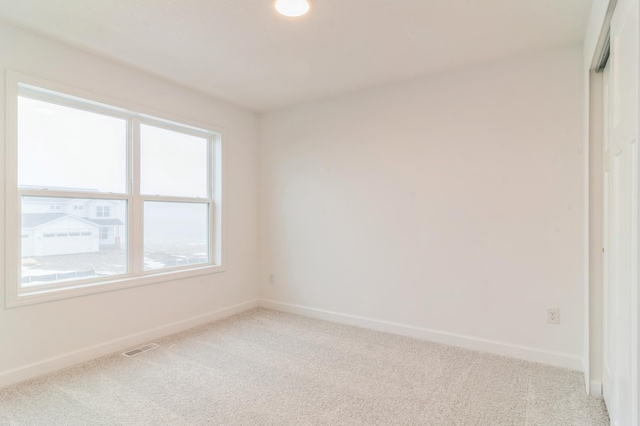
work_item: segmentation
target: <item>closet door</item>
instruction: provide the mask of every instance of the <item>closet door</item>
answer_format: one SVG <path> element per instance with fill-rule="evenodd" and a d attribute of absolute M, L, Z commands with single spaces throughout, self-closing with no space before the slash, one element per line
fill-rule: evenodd
<path fill-rule="evenodd" d="M 638 18 L 638 0 L 619 0 L 611 22 L 611 54 L 604 78 L 605 108 L 604 145 L 604 212 L 605 252 L 603 298 L 603 393 L 613 426 L 638 425 L 638 314 L 638 191 Z"/>

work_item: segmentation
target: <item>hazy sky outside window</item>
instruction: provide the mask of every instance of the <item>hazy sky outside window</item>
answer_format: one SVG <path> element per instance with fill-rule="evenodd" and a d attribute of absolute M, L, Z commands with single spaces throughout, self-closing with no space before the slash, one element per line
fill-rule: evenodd
<path fill-rule="evenodd" d="M 193 136 L 147 125 L 141 125 L 141 193 L 151 195 L 194 197 L 207 198 L 208 169 L 208 142 L 205 138 Z"/>
<path fill-rule="evenodd" d="M 18 100 L 18 180 L 20 186 L 45 187 L 49 188 L 104 192 L 125 193 L 127 189 L 127 124 L 126 120 L 71 108 L 20 96 Z"/>
<path fill-rule="evenodd" d="M 145 270 L 162 268 L 179 265 L 153 261 L 158 253 L 170 253 L 177 257 L 183 257 L 186 262 L 195 263 L 207 262 L 209 254 L 208 243 L 208 226 L 209 220 L 207 203 L 148 202 L 144 202 L 144 236 L 145 266 Z"/>

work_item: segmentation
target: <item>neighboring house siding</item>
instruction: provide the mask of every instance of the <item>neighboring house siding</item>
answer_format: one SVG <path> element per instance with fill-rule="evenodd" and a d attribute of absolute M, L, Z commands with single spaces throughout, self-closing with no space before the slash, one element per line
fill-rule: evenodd
<path fill-rule="evenodd" d="M 22 229 L 21 248 L 21 253 L 22 257 L 32 256 L 35 250 L 34 247 L 34 231 L 31 229 Z"/>
<path fill-rule="evenodd" d="M 64 212 L 64 207 L 60 203 L 38 202 L 23 202 L 22 208 L 30 213 L 60 213 Z M 55 208 L 50 208 L 53 206 Z M 56 207 L 60 207 L 59 209 Z"/>

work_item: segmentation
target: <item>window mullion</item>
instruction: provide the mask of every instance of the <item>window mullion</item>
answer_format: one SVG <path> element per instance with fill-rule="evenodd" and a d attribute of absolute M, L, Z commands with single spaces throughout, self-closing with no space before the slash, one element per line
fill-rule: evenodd
<path fill-rule="evenodd" d="M 207 242 L 209 254 L 209 260 L 214 263 L 218 263 L 220 259 L 220 251 L 216 244 L 218 237 L 215 232 L 220 232 L 219 228 L 216 224 L 217 217 L 216 210 L 218 204 L 214 201 L 219 194 L 218 187 L 218 183 L 216 180 L 216 175 L 213 169 L 216 164 L 216 152 L 212 135 L 207 138 L 207 147 L 208 151 L 207 156 L 207 165 L 209 174 L 208 185 L 208 195 L 210 200 L 209 205 L 209 227 L 208 231 L 209 235 Z"/>
<path fill-rule="evenodd" d="M 169 196 L 157 195 L 140 195 L 141 202 L 149 201 L 164 202 L 187 203 L 208 203 L 213 201 L 212 199 L 208 198 L 184 197 Z"/>
<path fill-rule="evenodd" d="M 135 117 L 131 119 L 131 143 L 129 187 L 132 194 L 132 201 L 130 211 L 131 217 L 129 230 L 130 234 L 130 246 L 129 255 L 131 271 L 135 276 L 143 272 L 144 257 L 143 236 L 144 231 L 143 214 L 143 202 L 140 196 L 140 160 L 141 156 L 140 141 L 140 120 Z"/>
<path fill-rule="evenodd" d="M 20 196 L 54 197 L 59 198 L 76 198 L 95 199 L 118 200 L 129 199 L 129 193 L 105 193 L 85 191 L 54 190 L 44 189 L 36 189 L 17 187 Z"/>

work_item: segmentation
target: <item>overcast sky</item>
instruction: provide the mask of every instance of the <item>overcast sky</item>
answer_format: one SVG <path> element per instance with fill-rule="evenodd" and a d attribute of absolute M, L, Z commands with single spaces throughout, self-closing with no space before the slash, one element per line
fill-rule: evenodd
<path fill-rule="evenodd" d="M 28 186 L 69 188 L 105 192 L 125 193 L 127 189 L 127 131 L 126 120 L 74 109 L 24 97 L 19 97 L 19 124 L 18 128 L 19 164 L 19 184 Z M 207 143 L 206 139 L 145 125 L 141 125 L 141 190 L 143 194 L 184 196 L 205 198 L 207 194 Z"/>

